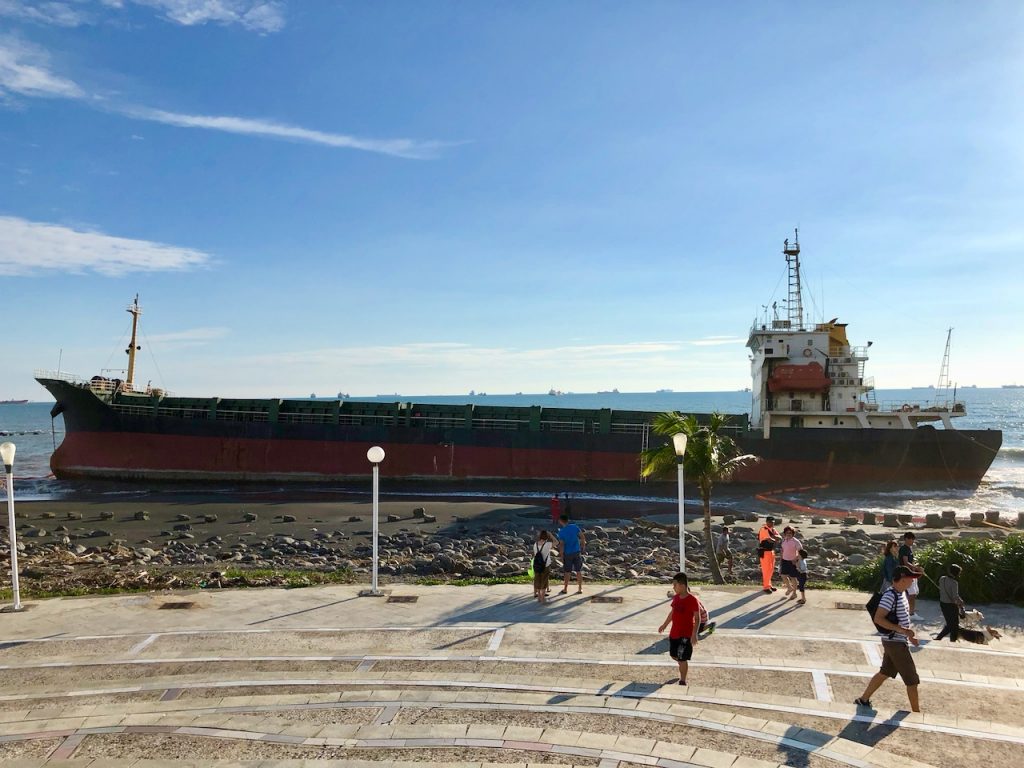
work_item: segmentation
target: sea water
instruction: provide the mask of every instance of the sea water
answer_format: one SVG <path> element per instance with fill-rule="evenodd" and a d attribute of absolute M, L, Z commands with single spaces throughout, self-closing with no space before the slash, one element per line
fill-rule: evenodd
<path fill-rule="evenodd" d="M 957 392 L 957 399 L 966 404 L 967 415 L 954 421 L 960 429 L 998 429 L 1003 431 L 1003 445 L 980 486 L 975 490 L 949 489 L 844 492 L 821 489 L 783 497 L 802 504 L 859 512 L 904 512 L 918 516 L 951 509 L 964 518 L 972 512 L 996 511 L 1015 522 L 1018 512 L 1024 512 L 1024 389 L 967 388 Z M 150 493 L 148 486 L 132 483 L 108 483 L 57 481 L 49 473 L 49 456 L 63 438 L 63 418 L 50 419 L 51 401 L 21 405 L 0 405 L 0 440 L 16 443 L 15 481 L 17 498 L 27 500 L 86 498 L 95 494 L 142 497 Z M 594 393 L 420 396 L 391 395 L 352 399 L 450 404 L 540 406 L 556 408 L 611 408 L 617 410 L 648 411 L 717 412 L 746 415 L 752 409 L 750 392 L 660 392 L 648 393 Z M 933 390 L 877 390 L 877 400 L 884 404 L 921 403 L 936 397 Z M 248 493 L 246 489 L 235 486 L 176 484 L 172 486 L 161 485 L 160 493 L 174 492 L 223 495 Z M 752 507 L 751 494 L 722 489 L 715 493 L 715 505 L 743 509 Z M 269 490 L 263 487 L 259 492 L 295 493 L 290 487 Z M 563 490 L 544 487 L 528 495 Z"/>

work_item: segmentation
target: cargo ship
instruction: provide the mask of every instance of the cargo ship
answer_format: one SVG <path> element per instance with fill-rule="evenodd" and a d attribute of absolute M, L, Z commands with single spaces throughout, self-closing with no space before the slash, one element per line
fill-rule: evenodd
<path fill-rule="evenodd" d="M 6 399 L 8 400 L 0 400 L 0 405 L 21 405 L 26 404 L 30 401 L 26 400 L 28 399 L 22 400 Z"/>
<path fill-rule="evenodd" d="M 665 440 L 650 429 L 656 413 L 610 409 L 574 409 L 539 406 L 464 405 L 312 399 L 252 399 L 176 397 L 157 388 L 134 386 L 136 331 L 141 311 L 137 300 L 127 308 L 133 319 L 126 378 L 80 378 L 37 371 L 36 378 L 56 399 L 51 416 L 63 415 L 66 437 L 51 457 L 51 468 L 58 478 L 106 478 L 128 480 L 173 480 L 333 482 L 363 479 L 368 474 L 367 449 L 377 444 L 386 449 L 381 475 L 420 484 L 540 488 L 573 483 L 575 487 L 642 491 L 640 452 Z M 868 348 L 850 345 L 843 322 L 807 323 L 802 312 L 798 235 L 783 244 L 790 284 L 785 318 L 777 311 L 755 320 L 747 340 L 752 366 L 751 413 L 729 417 L 727 428 L 742 450 L 761 458 L 733 478 L 733 483 L 765 489 L 820 485 L 886 488 L 978 486 L 1002 443 L 1000 430 L 956 430 L 951 421 L 966 414 L 966 407 L 954 397 L 921 403 L 878 403 L 872 380 L 863 377 Z"/>

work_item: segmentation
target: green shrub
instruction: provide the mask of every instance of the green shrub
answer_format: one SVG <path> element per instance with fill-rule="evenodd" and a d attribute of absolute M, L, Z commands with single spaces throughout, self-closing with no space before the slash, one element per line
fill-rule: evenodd
<path fill-rule="evenodd" d="M 1024 536 L 1013 534 L 1002 541 L 969 537 L 943 540 L 919 549 L 915 561 L 924 569 L 926 576 L 920 579 L 921 596 L 926 599 L 938 599 L 938 579 L 948 572 L 949 564 L 958 563 L 963 569 L 959 580 L 961 597 L 968 603 L 986 603 L 993 602 L 1024 603 Z M 875 561 L 852 567 L 836 575 L 835 581 L 846 586 L 866 592 L 876 592 L 881 582 L 882 557 L 878 557 Z"/>

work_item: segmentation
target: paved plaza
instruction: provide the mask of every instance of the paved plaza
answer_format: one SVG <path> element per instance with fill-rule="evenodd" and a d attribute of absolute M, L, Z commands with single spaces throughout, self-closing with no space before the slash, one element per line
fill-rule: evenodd
<path fill-rule="evenodd" d="M 868 596 L 845 592 L 812 592 L 805 607 L 746 587 L 703 587 L 699 592 L 719 630 L 697 646 L 686 687 L 678 685 L 666 638 L 655 631 L 667 613 L 666 586 L 595 586 L 538 607 L 527 585 L 460 587 L 394 585 L 388 598 L 360 597 L 355 586 L 37 600 L 22 614 L 0 614 L 0 761 L 6 766 L 406 766 L 641 766 L 726 768 L 918 766 L 994 760 L 996 765 L 1024 765 L 1024 636 L 1018 609 L 988 608 L 990 622 L 1006 630 L 1003 641 L 986 646 L 929 642 L 916 652 L 924 714 L 910 714 L 900 681 L 887 682 L 874 698 L 875 712 L 851 704 L 878 667 L 880 648 L 862 608 Z M 923 638 L 940 627 L 938 605 L 922 601 Z"/>

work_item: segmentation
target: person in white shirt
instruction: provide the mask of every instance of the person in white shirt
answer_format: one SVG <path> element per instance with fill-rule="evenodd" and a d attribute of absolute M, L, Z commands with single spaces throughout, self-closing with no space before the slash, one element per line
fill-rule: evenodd
<path fill-rule="evenodd" d="M 920 712 L 918 688 L 920 680 L 907 643 L 916 647 L 919 643 L 911 626 L 911 615 L 906 593 L 910 585 L 917 579 L 919 574 L 905 566 L 898 566 L 895 571 L 892 588 L 884 593 L 874 615 L 874 623 L 886 630 L 882 635 L 883 661 L 879 670 L 870 680 L 863 694 L 854 701 L 855 705 L 871 708 L 870 696 L 888 679 L 895 678 L 898 673 L 906 687 L 912 712 Z"/>

